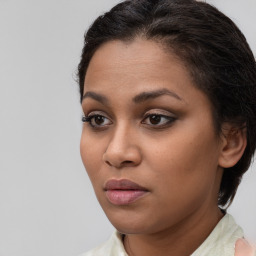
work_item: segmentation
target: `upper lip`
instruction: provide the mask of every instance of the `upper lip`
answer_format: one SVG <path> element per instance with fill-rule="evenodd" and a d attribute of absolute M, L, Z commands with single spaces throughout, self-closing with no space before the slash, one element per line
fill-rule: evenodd
<path fill-rule="evenodd" d="M 127 179 L 123 179 L 119 180 L 115 179 L 112 179 L 107 181 L 104 187 L 104 190 L 139 190 L 148 191 L 147 189 L 143 187 L 138 184 Z"/>

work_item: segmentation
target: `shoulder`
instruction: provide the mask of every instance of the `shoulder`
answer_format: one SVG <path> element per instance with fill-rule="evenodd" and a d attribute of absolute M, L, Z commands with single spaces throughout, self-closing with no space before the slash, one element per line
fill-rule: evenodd
<path fill-rule="evenodd" d="M 115 231 L 112 235 L 109 240 L 97 247 L 87 252 L 80 255 L 78 256 L 128 256 L 125 251 L 122 241 L 122 236 L 119 232 Z"/>

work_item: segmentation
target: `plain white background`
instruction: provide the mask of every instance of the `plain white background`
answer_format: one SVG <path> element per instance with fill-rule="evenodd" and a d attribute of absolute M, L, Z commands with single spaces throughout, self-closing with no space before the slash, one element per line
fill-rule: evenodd
<path fill-rule="evenodd" d="M 52 1 L 12 0 L 0 0 L 0 158 L 0 256 L 74 256 L 93 247 L 108 238 L 113 229 L 98 205 L 88 178 L 80 159 L 79 146 L 82 113 L 80 109 L 78 87 L 75 81 L 75 74 L 83 43 L 83 34 L 94 19 L 119 1 L 115 0 L 61 0 Z M 245 175 L 234 202 L 229 211 L 243 227 L 248 237 L 256 241 L 256 166 Z M 245 34 L 252 48 L 256 53 L 256 35 L 255 30 L 256 0 L 211 0 L 210 2 L 218 7 L 233 19 Z"/>

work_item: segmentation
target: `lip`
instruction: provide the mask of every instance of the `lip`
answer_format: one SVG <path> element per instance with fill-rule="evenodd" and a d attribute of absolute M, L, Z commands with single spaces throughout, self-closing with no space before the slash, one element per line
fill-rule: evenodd
<path fill-rule="evenodd" d="M 145 196 L 149 191 L 144 187 L 143 187 L 136 183 L 126 179 L 116 180 L 117 179 L 112 179 L 108 181 L 107 181 L 104 187 L 105 193 L 106 191 L 106 196 L 110 203 L 114 204 L 115 205 L 128 205 L 132 203 Z"/>

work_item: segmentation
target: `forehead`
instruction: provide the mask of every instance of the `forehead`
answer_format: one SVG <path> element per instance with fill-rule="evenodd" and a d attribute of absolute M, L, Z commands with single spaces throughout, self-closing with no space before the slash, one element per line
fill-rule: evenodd
<path fill-rule="evenodd" d="M 134 41 L 126 42 L 118 40 L 108 42 L 104 44 L 97 50 L 92 58 L 88 68 L 87 72 L 101 72 L 111 70 L 112 68 L 111 72 L 116 71 L 116 73 L 123 72 L 125 73 L 125 68 L 131 68 L 133 64 L 134 71 L 138 69 L 149 68 L 154 68 L 163 69 L 164 72 L 166 69 L 175 68 L 170 66 L 170 58 L 176 65 L 183 66 L 183 64 L 175 55 L 168 51 L 164 50 L 160 43 L 156 43 L 155 41 L 142 39 L 135 39 Z"/>
<path fill-rule="evenodd" d="M 132 41 L 127 41 L 129 42 L 119 40 L 115 40 L 104 43 L 95 53 L 90 63 L 89 68 L 95 68 L 95 65 L 100 68 L 101 66 L 100 64 L 104 65 L 115 66 L 116 69 L 116 64 L 122 63 L 124 66 L 126 62 L 128 66 L 132 62 L 140 64 L 150 64 L 153 60 L 156 62 L 161 63 L 167 58 L 168 54 L 163 49 L 160 44 L 155 42 L 156 41 L 141 39 L 143 38 L 139 38 Z"/>
<path fill-rule="evenodd" d="M 163 47 L 160 44 L 150 40 L 138 39 L 130 42 L 125 42 L 117 40 L 108 42 L 104 44 L 97 50 L 92 58 L 87 71 L 85 79 L 85 90 L 92 86 L 96 90 L 98 86 L 102 89 L 104 89 L 104 85 L 117 87 L 118 86 L 123 88 L 127 85 L 137 88 L 143 86 L 153 86 L 154 83 L 160 83 L 162 87 L 169 83 L 183 83 L 192 84 L 192 80 L 184 64 L 179 60 L 177 56 L 173 54 L 169 51 L 165 51 Z"/>

